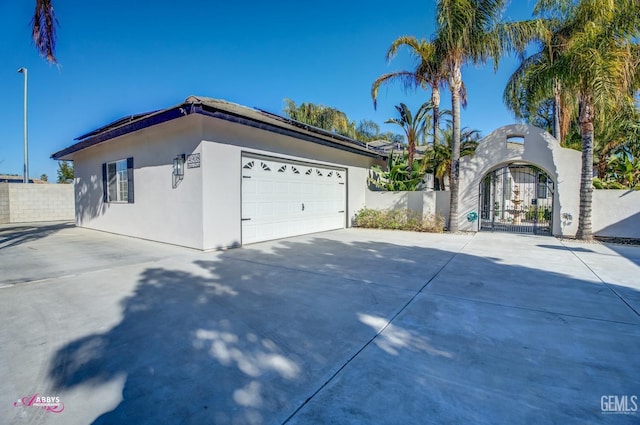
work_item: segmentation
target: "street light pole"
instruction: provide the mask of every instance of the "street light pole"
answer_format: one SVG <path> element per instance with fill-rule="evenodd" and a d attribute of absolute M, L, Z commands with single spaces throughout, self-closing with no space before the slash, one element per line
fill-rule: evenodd
<path fill-rule="evenodd" d="M 28 75 L 28 70 L 24 67 L 18 68 L 18 72 L 24 74 L 24 157 L 23 180 L 25 184 L 29 182 L 28 153 L 28 128 L 27 113 Z"/>

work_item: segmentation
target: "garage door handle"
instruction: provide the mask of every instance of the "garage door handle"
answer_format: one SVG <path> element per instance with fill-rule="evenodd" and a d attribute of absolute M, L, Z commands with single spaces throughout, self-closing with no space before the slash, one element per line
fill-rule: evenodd
<path fill-rule="evenodd" d="M 252 219 L 250 218 L 242 218 L 241 221 L 249 221 Z"/>
<path fill-rule="evenodd" d="M 306 210 L 305 209 L 304 203 L 302 203 L 301 207 L 302 205 L 302 211 Z"/>

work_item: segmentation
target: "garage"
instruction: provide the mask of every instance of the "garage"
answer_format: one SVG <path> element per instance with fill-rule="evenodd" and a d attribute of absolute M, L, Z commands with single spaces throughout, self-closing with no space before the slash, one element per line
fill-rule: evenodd
<path fill-rule="evenodd" d="M 365 205 L 371 166 L 385 167 L 387 154 L 358 140 L 271 113 L 218 99 L 190 96 L 177 105 L 147 113 L 130 115 L 78 137 L 76 143 L 52 155 L 55 160 L 74 160 L 76 220 L 78 226 L 209 251 L 239 247 L 246 244 L 350 227 L 353 218 Z M 112 179 L 102 170 L 120 169 L 125 171 Z"/>
<path fill-rule="evenodd" d="M 344 228 L 346 224 L 346 188 L 347 174 L 346 169 L 317 164 L 289 161 L 285 159 L 242 154 L 242 243 L 244 244 Z"/>

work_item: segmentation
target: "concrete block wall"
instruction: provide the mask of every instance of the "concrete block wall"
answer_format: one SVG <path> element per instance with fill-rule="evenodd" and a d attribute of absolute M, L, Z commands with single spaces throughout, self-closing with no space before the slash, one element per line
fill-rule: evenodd
<path fill-rule="evenodd" d="M 1 183 L 0 188 L 0 223 L 14 223 L 48 221 L 75 220 L 75 210 L 74 189 L 73 185 L 50 184 Z"/>
<path fill-rule="evenodd" d="M 5 223 L 9 223 L 10 218 L 9 205 L 9 189 L 8 184 L 0 184 L 0 224 Z"/>

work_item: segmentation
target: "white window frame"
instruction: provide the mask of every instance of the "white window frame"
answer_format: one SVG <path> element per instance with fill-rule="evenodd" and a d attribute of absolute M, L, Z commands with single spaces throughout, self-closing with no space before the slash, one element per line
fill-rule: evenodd
<path fill-rule="evenodd" d="M 107 171 L 107 183 L 108 187 L 107 190 L 108 202 L 113 203 L 128 203 L 128 181 L 127 158 L 109 162 L 106 163 Z M 116 200 L 112 198 L 112 185 L 116 185 L 114 191 Z M 115 165 L 114 174 L 111 174 L 110 166 Z"/>

